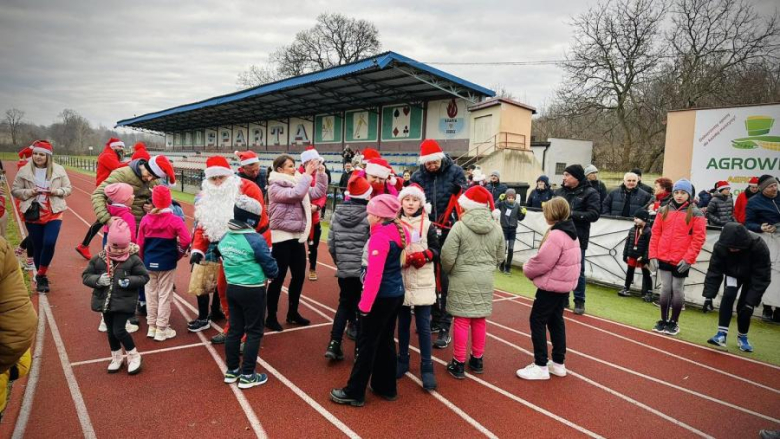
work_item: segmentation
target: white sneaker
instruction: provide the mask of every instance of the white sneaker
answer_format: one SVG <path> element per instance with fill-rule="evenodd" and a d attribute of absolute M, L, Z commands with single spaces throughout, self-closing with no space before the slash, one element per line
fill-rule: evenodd
<path fill-rule="evenodd" d="M 104 320 L 102 316 L 101 315 L 101 320 L 98 329 L 99 332 L 103 332 L 103 333 L 107 332 L 107 327 Z"/>
<path fill-rule="evenodd" d="M 550 376 L 549 371 L 547 366 L 539 366 L 533 363 L 522 369 L 517 370 L 516 374 L 519 378 L 527 380 L 549 380 Z"/>
<path fill-rule="evenodd" d="M 154 338 L 155 341 L 164 341 L 168 339 L 174 338 L 176 335 L 176 331 L 174 330 L 170 327 L 169 327 L 165 329 L 158 329 Z"/>
<path fill-rule="evenodd" d="M 126 328 L 125 328 L 128 333 L 133 333 L 138 331 L 139 330 L 139 326 L 138 325 L 134 325 L 128 321 L 126 324 Z"/>
<path fill-rule="evenodd" d="M 110 363 L 108 366 L 108 373 L 115 373 L 121 369 L 123 364 L 123 354 L 121 349 L 117 351 L 112 351 L 111 354 L 112 358 Z"/>
<path fill-rule="evenodd" d="M 127 352 L 128 362 L 128 374 L 131 375 L 137 374 L 141 371 L 142 359 L 140 353 L 139 354 L 136 347 L 131 351 Z"/>
<path fill-rule="evenodd" d="M 564 377 L 568 374 L 564 364 L 559 364 L 552 361 L 548 361 L 547 365 L 548 367 L 549 373 L 559 377 Z"/>
<path fill-rule="evenodd" d="M 147 333 L 147 337 L 150 338 L 155 338 L 156 334 L 157 331 L 155 327 L 150 326 L 148 329 Z"/>

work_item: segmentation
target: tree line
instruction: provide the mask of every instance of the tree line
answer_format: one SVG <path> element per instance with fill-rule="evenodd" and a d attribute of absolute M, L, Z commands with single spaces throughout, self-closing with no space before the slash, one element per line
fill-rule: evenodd
<path fill-rule="evenodd" d="M 81 155 L 86 155 L 90 154 L 89 147 L 93 147 L 92 154 L 99 154 L 107 140 L 112 137 L 121 138 L 129 148 L 137 142 L 142 141 L 150 148 L 163 148 L 165 144 L 165 139 L 159 136 L 139 132 L 127 133 L 121 133 L 103 126 L 93 127 L 89 121 L 73 109 L 64 109 L 58 116 L 57 120 L 48 126 L 35 124 L 27 121 L 25 111 L 17 108 L 12 108 L 5 111 L 4 117 L 0 123 L 0 151 L 16 151 L 38 139 L 46 139 L 52 142 L 58 153 Z"/>

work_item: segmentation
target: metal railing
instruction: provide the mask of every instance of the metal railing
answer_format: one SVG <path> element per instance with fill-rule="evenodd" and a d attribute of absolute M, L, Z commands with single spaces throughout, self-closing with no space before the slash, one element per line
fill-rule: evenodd
<path fill-rule="evenodd" d="M 526 142 L 526 136 L 522 134 L 507 132 L 499 132 L 487 140 L 482 142 L 477 143 L 468 151 L 459 157 L 457 161 L 460 165 L 465 167 L 490 154 L 498 150 L 505 149 L 523 151 L 531 151 Z"/>

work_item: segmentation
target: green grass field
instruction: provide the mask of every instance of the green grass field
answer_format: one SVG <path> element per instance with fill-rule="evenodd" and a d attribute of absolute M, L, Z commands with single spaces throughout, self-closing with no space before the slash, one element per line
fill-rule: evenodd
<path fill-rule="evenodd" d="M 660 318 L 660 309 L 651 303 L 645 303 L 638 297 L 625 298 L 617 296 L 617 289 L 592 284 L 588 284 L 586 291 L 587 298 L 586 313 L 645 330 L 650 330 Z M 749 354 L 739 351 L 736 345 L 736 320 L 732 319 L 728 341 L 728 352 L 777 365 L 780 365 L 780 325 L 765 322 L 755 317 L 751 323 L 749 338 L 756 351 Z M 717 332 L 718 312 L 703 314 L 700 309 L 689 306 L 682 314 L 679 321 L 681 332 L 676 337 L 702 346 L 713 347 L 705 342 Z M 496 271 L 494 275 L 495 288 L 533 299 L 537 288 L 523 274 L 520 268 L 514 267 L 510 275 L 501 274 Z M 323 223 L 322 241 L 327 241 L 328 225 Z"/>

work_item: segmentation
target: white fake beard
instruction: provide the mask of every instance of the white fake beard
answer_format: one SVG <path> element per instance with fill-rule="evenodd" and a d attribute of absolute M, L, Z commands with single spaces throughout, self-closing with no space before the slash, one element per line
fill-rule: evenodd
<path fill-rule="evenodd" d="M 207 179 L 202 182 L 202 187 L 201 196 L 195 206 L 195 219 L 203 231 L 205 236 L 212 242 L 218 242 L 225 234 L 228 230 L 228 223 L 233 217 L 233 212 L 236 198 L 240 195 L 241 179 L 236 176 L 231 176 L 219 186 L 216 186 Z"/>

